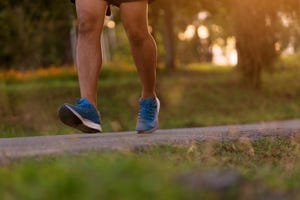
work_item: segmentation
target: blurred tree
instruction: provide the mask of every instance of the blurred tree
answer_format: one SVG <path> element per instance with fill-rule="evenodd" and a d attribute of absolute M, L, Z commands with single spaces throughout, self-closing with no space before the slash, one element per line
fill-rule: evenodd
<path fill-rule="evenodd" d="M 182 52 L 177 52 L 177 44 L 178 38 L 176 37 L 180 31 L 184 30 L 188 24 L 192 23 L 200 8 L 200 1 L 192 1 L 178 0 L 175 2 L 171 0 L 156 0 L 151 7 L 150 14 L 150 23 L 153 29 L 153 33 L 156 38 L 160 35 L 162 36 L 162 40 L 164 47 L 164 56 L 165 60 L 164 60 L 166 68 L 172 70 L 176 69 L 176 55 Z"/>
<path fill-rule="evenodd" d="M 205 24 L 210 30 L 209 44 L 216 38 L 221 37 L 236 36 L 239 59 L 239 66 L 244 82 L 254 87 L 260 87 L 262 70 L 270 68 L 282 49 L 291 44 L 296 49 L 300 49 L 300 0 L 220 0 L 216 1 L 206 0 L 193 1 L 179 0 L 175 1 L 169 0 L 156 0 L 150 7 L 150 23 L 152 27 L 154 36 L 163 44 L 165 65 L 170 69 L 175 69 L 178 58 L 185 57 L 187 62 L 204 50 L 196 45 L 198 38 L 193 38 L 190 42 L 186 42 L 185 51 L 178 52 L 178 33 L 184 31 L 189 24 L 194 24 L 200 10 L 207 10 L 210 14 Z M 0 24 L 1 28 L 0 37 L 0 66 L 24 68 L 72 62 L 70 43 L 70 29 L 72 25 L 73 7 L 68 1 L 55 0 L 51 1 L 34 1 L 0 0 Z M 211 30 L 216 26 L 223 30 L 218 32 Z"/>
<path fill-rule="evenodd" d="M 244 83 L 254 88 L 259 88 L 261 85 L 261 73 L 264 68 L 270 68 L 272 65 L 278 54 L 275 49 L 275 45 L 278 41 L 278 37 L 276 36 L 277 28 L 277 9 L 271 8 L 268 1 L 254 0 L 244 0 L 242 1 L 236 0 L 231 1 L 233 29 L 236 40 L 236 45 L 238 53 L 238 66 L 242 73 Z"/>
<path fill-rule="evenodd" d="M 70 41 L 70 29 L 71 23 L 70 16 L 72 16 L 72 8 L 68 1 L 52 0 L 54 1 L 34 1 L 26 0 L 22 1 L 12 0 L 1 0 L 0 5 L 0 25 L 1 29 L 0 36 L 0 65 L 8 67 L 14 67 L 24 69 L 29 67 L 46 66 L 53 64 L 59 64 L 71 62 Z"/>
<path fill-rule="evenodd" d="M 174 3 L 165 0 L 161 2 L 161 6 L 163 13 L 163 28 L 162 32 L 164 45 L 165 49 L 165 64 L 168 69 L 174 70 L 175 68 L 175 42 L 174 23 Z"/>
<path fill-rule="evenodd" d="M 280 55 L 280 45 L 287 45 L 292 37 L 286 30 L 282 22 L 283 16 L 288 18 L 290 23 L 292 23 L 292 19 L 299 18 L 300 7 L 299 6 L 299 0 L 290 0 L 286 1 L 276 0 L 242 0 L 223 0 L 217 1 L 201 0 L 204 9 L 210 12 L 214 22 L 223 28 L 225 34 L 222 36 L 227 37 L 231 35 L 235 36 L 238 55 L 238 68 L 241 72 L 243 82 L 253 88 L 259 88 L 261 85 L 261 74 L 263 69 L 270 69 L 273 65 L 274 60 Z M 293 23 L 294 27 L 299 31 L 299 24 Z M 293 36 L 297 35 L 295 32 Z"/>
<path fill-rule="evenodd" d="M 282 9 L 280 14 L 282 22 L 283 22 L 283 27 L 285 32 L 282 32 L 280 36 L 281 41 L 286 41 L 285 45 L 289 45 L 290 44 L 294 47 L 296 51 L 300 51 L 300 1 L 298 0 L 287 0 L 283 2 L 280 2 L 281 4 Z"/>

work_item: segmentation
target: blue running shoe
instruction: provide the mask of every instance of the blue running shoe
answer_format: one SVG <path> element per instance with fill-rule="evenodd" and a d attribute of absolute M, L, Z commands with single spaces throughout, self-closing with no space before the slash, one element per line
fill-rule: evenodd
<path fill-rule="evenodd" d="M 74 105 L 67 103 L 64 104 L 60 107 L 58 112 L 60 120 L 65 124 L 86 133 L 93 133 L 102 132 L 100 117 L 100 114 L 92 104 L 86 98 L 82 98 L 77 101 L 77 104 Z"/>
<path fill-rule="evenodd" d="M 137 133 L 151 133 L 155 131 L 158 127 L 158 117 L 160 106 L 160 102 L 158 98 L 154 97 L 149 97 L 151 98 L 140 99 L 139 104 L 140 104 L 140 108 L 136 125 L 136 129 Z"/>

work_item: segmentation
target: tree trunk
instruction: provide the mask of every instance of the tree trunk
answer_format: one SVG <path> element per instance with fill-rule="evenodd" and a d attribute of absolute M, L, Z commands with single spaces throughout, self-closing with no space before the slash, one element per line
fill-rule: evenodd
<path fill-rule="evenodd" d="M 251 56 L 251 49 L 248 48 L 246 44 L 243 44 L 244 41 L 240 39 L 239 40 L 237 36 L 237 41 L 236 43 L 238 55 L 238 68 L 241 74 L 242 81 L 243 85 L 255 89 L 259 89 L 261 86 L 262 81 L 261 76 L 262 67 L 260 63 L 256 62 L 256 58 Z"/>
<path fill-rule="evenodd" d="M 165 65 L 167 69 L 171 70 L 175 70 L 176 66 L 175 65 L 175 46 L 174 42 L 175 40 L 174 33 L 173 10 L 171 6 L 173 4 L 165 4 L 167 5 L 163 7 L 164 14 L 163 15 L 163 41 L 165 52 Z"/>
<path fill-rule="evenodd" d="M 274 25 L 275 19 L 270 17 L 272 13 L 268 9 L 266 2 L 258 0 L 232 0 L 233 13 L 232 14 L 234 33 L 236 40 L 238 56 L 238 67 L 241 73 L 242 81 L 245 84 L 253 88 L 258 89 L 261 87 L 262 80 L 261 76 L 263 69 L 267 69 L 272 67 L 273 63 L 277 56 L 275 49 L 275 45 L 276 41 Z"/>

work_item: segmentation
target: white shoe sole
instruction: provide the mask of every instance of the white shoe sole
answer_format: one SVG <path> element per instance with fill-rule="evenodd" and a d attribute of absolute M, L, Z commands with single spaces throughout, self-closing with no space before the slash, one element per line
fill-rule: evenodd
<path fill-rule="evenodd" d="M 70 126 L 79 130 L 86 133 L 93 133 L 102 132 L 102 130 L 101 125 L 93 122 L 89 120 L 82 117 L 82 116 L 69 106 L 65 104 L 59 109 L 59 116 L 62 122 L 69 126 Z"/>

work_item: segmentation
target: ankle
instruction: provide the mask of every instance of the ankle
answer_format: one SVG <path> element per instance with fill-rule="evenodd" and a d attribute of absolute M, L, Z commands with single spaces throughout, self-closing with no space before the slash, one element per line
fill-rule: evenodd
<path fill-rule="evenodd" d="M 88 100 L 90 104 L 92 104 L 96 109 L 97 105 L 96 100 L 94 98 L 90 98 L 82 96 L 81 98 L 84 98 Z"/>
<path fill-rule="evenodd" d="M 152 92 L 150 93 L 142 93 L 141 99 L 142 97 L 142 99 L 154 97 L 155 98 L 156 97 L 156 93 Z"/>

